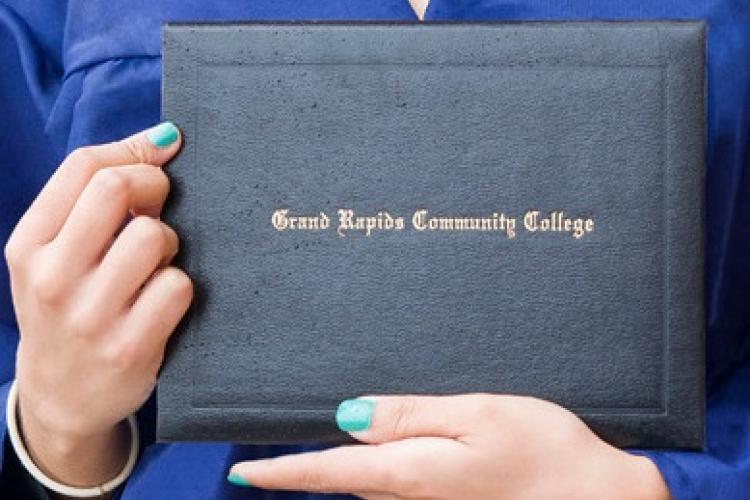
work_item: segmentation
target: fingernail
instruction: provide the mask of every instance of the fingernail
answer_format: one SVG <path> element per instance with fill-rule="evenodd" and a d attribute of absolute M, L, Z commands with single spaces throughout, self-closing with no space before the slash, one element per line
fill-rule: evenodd
<path fill-rule="evenodd" d="M 338 407 L 336 414 L 336 422 L 340 430 L 347 432 L 355 432 L 367 430 L 370 427 L 375 403 L 372 399 L 358 398 L 342 401 Z"/>
<path fill-rule="evenodd" d="M 146 134 L 149 141 L 155 146 L 159 148 L 165 148 L 174 143 L 177 139 L 179 135 L 178 129 L 171 121 L 166 121 L 149 129 Z"/>
<path fill-rule="evenodd" d="M 245 478 L 235 473 L 230 473 L 227 477 L 228 482 L 236 486 L 245 487 L 250 487 L 251 485 Z"/>

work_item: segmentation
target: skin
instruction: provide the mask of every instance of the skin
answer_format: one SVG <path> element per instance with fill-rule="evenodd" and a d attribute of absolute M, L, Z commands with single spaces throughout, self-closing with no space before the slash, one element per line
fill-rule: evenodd
<path fill-rule="evenodd" d="M 19 391 L 19 420 L 27 447 L 34 462 L 53 479 L 74 486 L 96 486 L 117 475 L 124 465 L 131 440 L 123 420 L 141 406 L 152 392 L 168 338 L 192 300 L 192 282 L 181 270 L 168 265 L 179 247 L 176 233 L 157 218 L 169 190 L 169 181 L 160 167 L 179 150 L 180 139 L 165 149 L 154 148 L 143 133 L 116 143 L 79 149 L 68 156 L 19 222 L 5 247 L 20 338 L 17 355 L 16 379 Z"/>
<path fill-rule="evenodd" d="M 349 433 L 363 444 L 342 446 L 328 450 L 236 464 L 231 471 L 259 488 L 353 494 L 371 500 L 400 499 L 511 499 L 515 500 L 558 499 L 670 499 L 670 494 L 655 465 L 649 459 L 630 455 L 601 441 L 574 414 L 552 403 L 527 397 L 473 394 L 454 396 L 406 396 L 377 398 L 371 424 L 367 430 Z"/>
<path fill-rule="evenodd" d="M 76 150 L 64 161 L 16 227 L 5 249 L 11 276 L 13 299 L 20 331 L 16 378 L 19 390 L 19 417 L 25 442 L 34 462 L 53 479 L 74 486 L 94 486 L 113 478 L 124 467 L 130 440 L 124 420 L 144 403 L 154 387 L 167 339 L 192 301 L 192 284 L 183 272 L 169 265 L 179 246 L 176 233 L 157 219 L 170 186 L 161 167 L 180 149 L 180 139 L 165 149 L 154 148 L 142 133 L 118 142 Z M 601 441 L 577 417 L 557 405 L 531 398 L 490 395 L 377 397 L 370 429 L 351 434 L 363 444 L 268 460 L 240 463 L 231 470 L 260 488 L 353 493 L 367 499 L 421 498 L 440 499 L 521 499 L 554 498 L 667 499 L 670 495 L 655 465 L 646 458 L 632 456 Z"/>
<path fill-rule="evenodd" d="M 420 21 L 424 20 L 424 16 L 430 0 L 408 0 L 412 8 Z"/>

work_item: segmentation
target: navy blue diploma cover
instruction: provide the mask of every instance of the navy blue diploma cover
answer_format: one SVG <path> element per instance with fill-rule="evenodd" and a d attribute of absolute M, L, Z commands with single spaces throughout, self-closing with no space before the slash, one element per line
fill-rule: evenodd
<path fill-rule="evenodd" d="M 530 395 L 554 401 L 578 413 L 600 436 L 619 446 L 702 448 L 704 432 L 703 192 L 704 178 L 704 26 L 686 22 L 604 23 L 424 24 L 289 23 L 285 24 L 169 24 L 163 30 L 163 114 L 182 128 L 185 147 L 167 169 L 174 187 L 164 216 L 183 238 L 179 262 L 196 281 L 196 301 L 172 341 L 158 387 L 158 438 L 164 440 L 224 440 L 259 443 L 344 441 L 332 418 L 340 400 L 366 394 L 448 394 L 478 392 Z"/>

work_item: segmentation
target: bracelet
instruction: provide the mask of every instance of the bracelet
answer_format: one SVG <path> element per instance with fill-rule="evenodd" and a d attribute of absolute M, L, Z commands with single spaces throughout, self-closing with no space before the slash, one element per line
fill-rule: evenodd
<path fill-rule="evenodd" d="M 128 458 L 124 468 L 116 477 L 98 486 L 80 488 L 62 484 L 50 478 L 41 471 L 32 461 L 20 435 L 17 419 L 17 410 L 18 392 L 15 380 L 13 382 L 9 392 L 6 409 L 7 426 L 11 443 L 20 462 L 31 476 L 47 489 L 65 496 L 80 498 L 86 498 L 97 497 L 112 491 L 123 483 L 130 475 L 135 465 L 139 449 L 139 434 L 136 420 L 134 415 L 130 415 L 127 420 L 129 425 L 131 440 L 131 446 Z"/>

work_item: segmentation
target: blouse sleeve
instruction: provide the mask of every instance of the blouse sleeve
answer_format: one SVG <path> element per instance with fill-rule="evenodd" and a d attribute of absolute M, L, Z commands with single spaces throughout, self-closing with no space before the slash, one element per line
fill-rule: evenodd
<path fill-rule="evenodd" d="M 692 500 L 735 499 L 746 498 L 750 489 L 750 389 L 750 363 L 746 362 L 730 376 L 709 395 L 707 407 L 706 434 L 706 448 L 704 452 L 691 452 L 668 450 L 635 450 L 635 453 L 645 455 L 652 459 L 661 472 L 667 483 L 675 500 Z"/>

